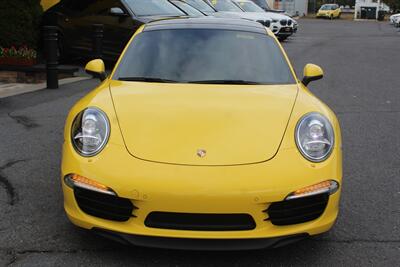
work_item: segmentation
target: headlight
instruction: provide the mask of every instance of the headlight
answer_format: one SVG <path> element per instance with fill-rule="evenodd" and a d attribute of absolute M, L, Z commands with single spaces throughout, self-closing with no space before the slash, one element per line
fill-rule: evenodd
<path fill-rule="evenodd" d="M 72 126 L 71 133 L 71 137 L 73 145 L 77 152 L 83 156 L 88 157 L 93 156 L 97 154 L 103 149 L 107 142 L 109 137 L 110 131 L 110 126 L 106 114 L 102 111 L 96 108 L 87 108 L 78 114 L 75 119 Z"/>
<path fill-rule="evenodd" d="M 296 128 L 296 142 L 299 149 L 302 155 L 307 159 L 313 162 L 321 162 L 328 158 L 333 148 L 334 144 L 334 132 L 331 123 L 322 115 L 318 113 L 310 113 L 301 118 Z"/>

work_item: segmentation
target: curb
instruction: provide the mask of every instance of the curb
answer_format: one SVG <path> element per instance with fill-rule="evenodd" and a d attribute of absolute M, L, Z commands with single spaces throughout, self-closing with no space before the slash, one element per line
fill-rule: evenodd
<path fill-rule="evenodd" d="M 0 99 L 8 97 L 37 91 L 41 90 L 46 89 L 46 84 L 45 82 L 43 83 L 36 84 L 32 84 L 14 83 L 0 84 Z M 80 81 L 91 79 L 91 77 L 75 77 L 71 78 L 59 79 L 59 86 Z"/>

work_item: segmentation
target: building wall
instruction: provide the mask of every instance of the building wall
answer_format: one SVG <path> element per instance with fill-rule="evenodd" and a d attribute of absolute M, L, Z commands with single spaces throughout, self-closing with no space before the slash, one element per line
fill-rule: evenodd
<path fill-rule="evenodd" d="M 293 15 L 305 16 L 308 12 L 308 0 L 269 0 L 274 3 L 270 6 L 275 9 L 280 9 L 285 10 L 288 14 Z"/>
<path fill-rule="evenodd" d="M 389 7 L 381 0 L 382 1 L 374 0 L 356 0 L 355 7 L 355 18 L 359 18 L 361 10 L 361 7 L 376 7 L 377 9 L 377 13 L 379 10 L 383 10 L 387 12 L 389 11 Z"/>

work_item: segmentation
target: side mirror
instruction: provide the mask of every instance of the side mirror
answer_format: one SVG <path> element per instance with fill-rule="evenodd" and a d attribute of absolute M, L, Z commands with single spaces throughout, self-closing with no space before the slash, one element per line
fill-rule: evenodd
<path fill-rule="evenodd" d="M 113 16 L 122 17 L 126 17 L 129 15 L 126 12 L 119 7 L 114 7 L 110 9 L 109 14 Z"/>
<path fill-rule="evenodd" d="M 311 81 L 315 81 L 323 78 L 324 73 L 323 72 L 322 68 L 317 65 L 313 64 L 307 64 L 304 68 L 304 76 L 302 82 L 306 87 Z"/>
<path fill-rule="evenodd" d="M 87 64 L 85 67 L 85 72 L 89 74 L 96 78 L 101 79 L 99 80 L 103 81 L 106 79 L 105 66 L 103 60 L 99 59 L 95 59 L 87 63 Z"/>

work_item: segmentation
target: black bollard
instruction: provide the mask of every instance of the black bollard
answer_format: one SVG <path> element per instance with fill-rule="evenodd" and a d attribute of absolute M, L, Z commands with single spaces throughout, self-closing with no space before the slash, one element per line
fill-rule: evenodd
<path fill-rule="evenodd" d="M 92 39 L 92 57 L 95 59 L 102 59 L 103 42 L 104 32 L 104 25 L 102 24 L 93 24 L 92 27 L 92 34 L 93 32 Z"/>
<path fill-rule="evenodd" d="M 43 26 L 44 35 L 44 39 L 46 55 L 46 63 L 47 85 L 47 89 L 58 89 L 59 86 L 58 81 L 58 28 L 55 26 Z"/>

